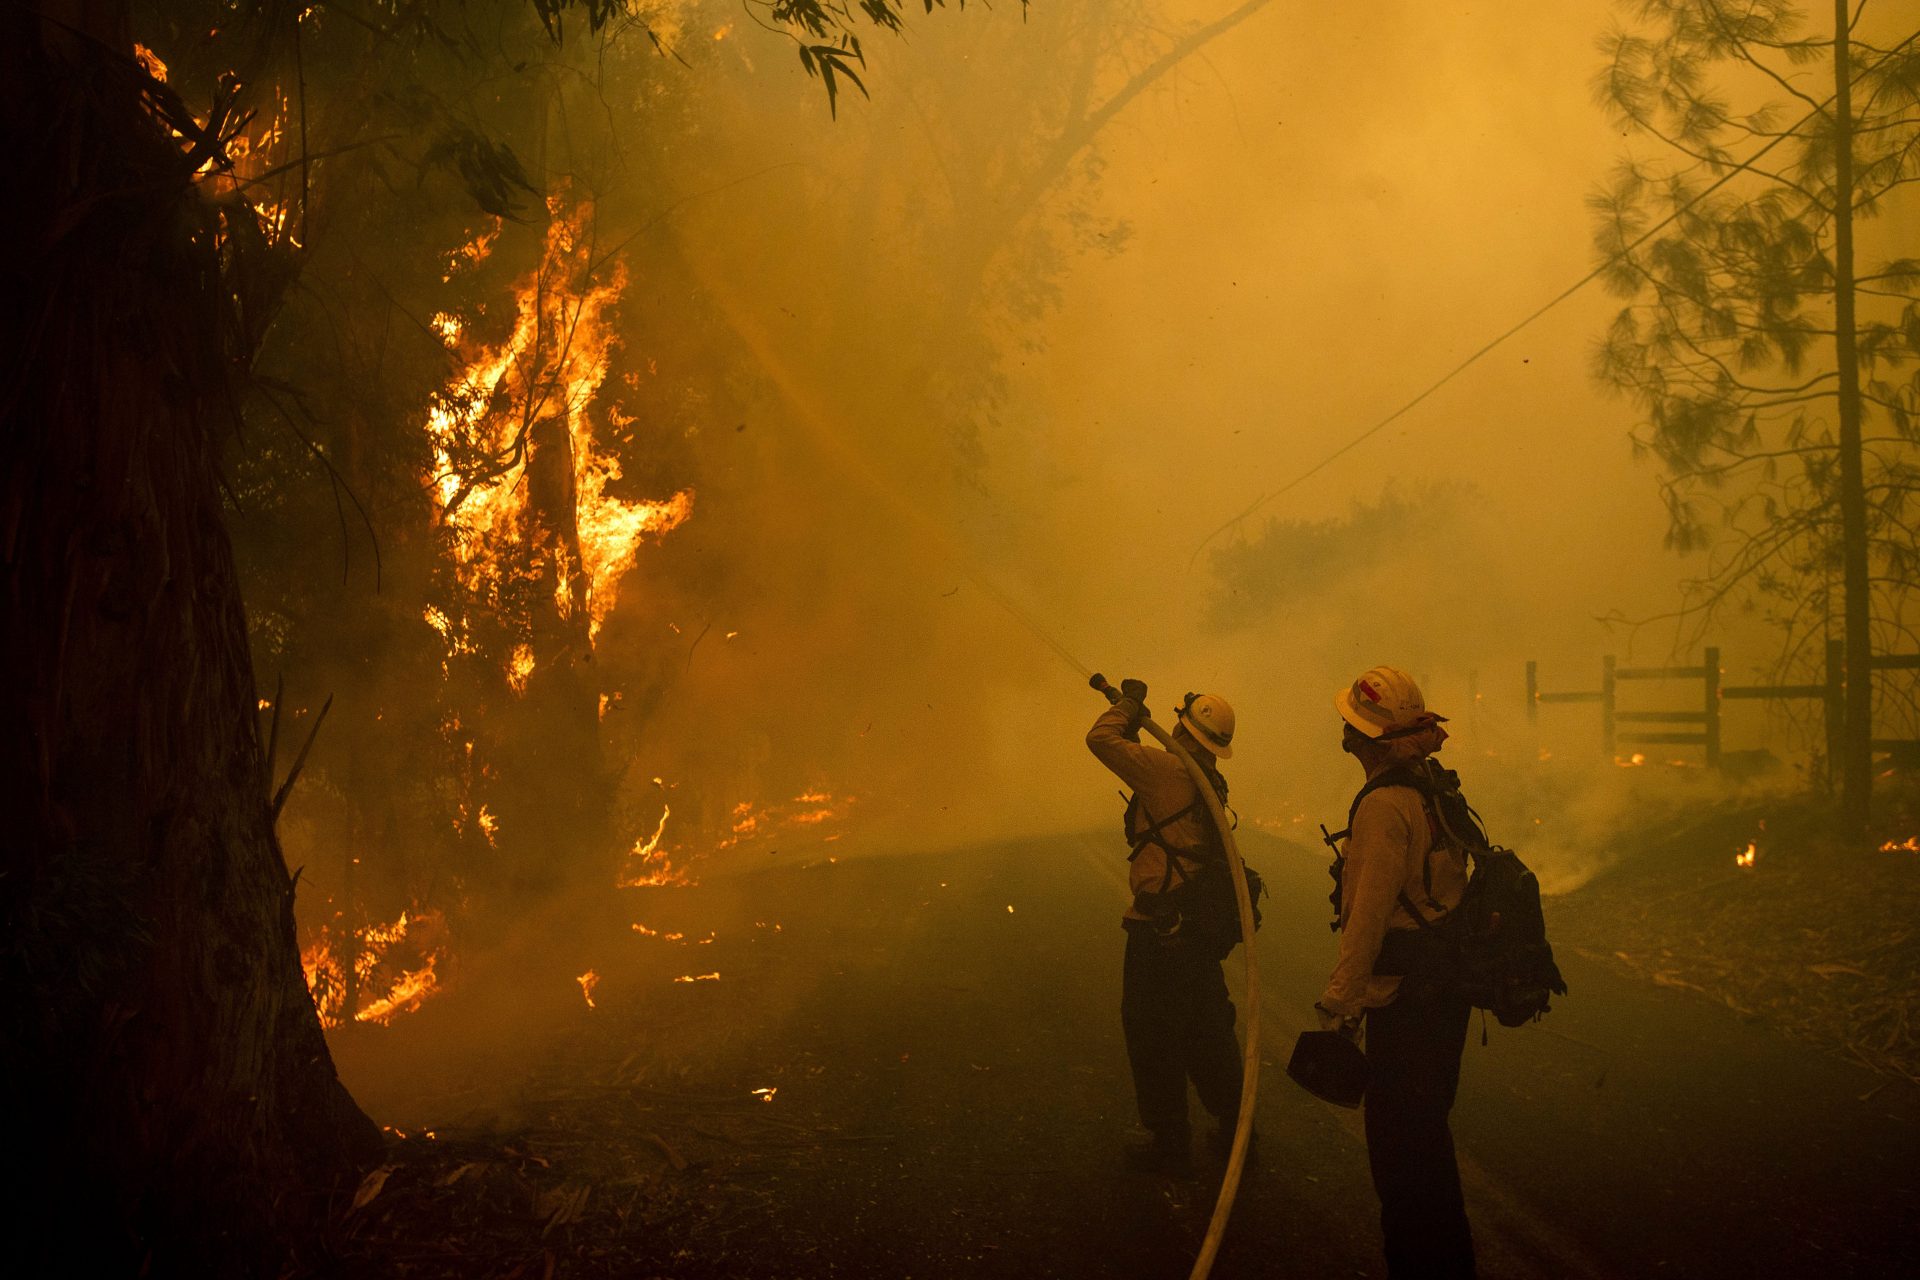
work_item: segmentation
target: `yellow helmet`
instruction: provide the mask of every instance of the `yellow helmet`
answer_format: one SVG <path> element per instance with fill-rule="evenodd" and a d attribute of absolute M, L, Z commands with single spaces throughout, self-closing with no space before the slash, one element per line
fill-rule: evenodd
<path fill-rule="evenodd" d="M 1177 721 L 1204 747 L 1213 755 L 1221 759 L 1231 758 L 1235 719 L 1234 712 L 1226 700 L 1216 695 L 1189 693 L 1177 714 Z"/>

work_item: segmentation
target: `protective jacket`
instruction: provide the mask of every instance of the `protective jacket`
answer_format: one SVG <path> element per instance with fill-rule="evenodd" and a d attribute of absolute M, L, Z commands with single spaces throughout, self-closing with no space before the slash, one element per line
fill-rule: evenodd
<path fill-rule="evenodd" d="M 1410 903 L 1430 926 L 1445 918 L 1462 900 L 1469 874 L 1466 852 L 1439 839 L 1423 796 L 1411 786 L 1384 785 L 1364 795 L 1354 813 L 1349 837 L 1344 844 L 1345 868 L 1341 877 L 1340 940 L 1337 964 L 1319 1003 L 1335 1014 L 1348 1018 L 1393 1002 L 1403 979 L 1374 971 L 1389 930 L 1416 930 L 1421 926 L 1406 907 Z"/>
<path fill-rule="evenodd" d="M 1201 863 L 1186 853 L 1206 854 L 1217 846 L 1218 837 L 1202 795 L 1177 756 L 1156 746 L 1143 746 L 1125 711 L 1115 706 L 1102 714 L 1088 732 L 1086 741 L 1090 751 L 1131 789 L 1137 801 L 1129 810 L 1127 837 L 1136 850 L 1130 862 L 1130 887 L 1137 898 L 1124 917 L 1140 921 L 1151 917 L 1141 908 L 1140 895 L 1163 892 L 1198 874 Z"/>

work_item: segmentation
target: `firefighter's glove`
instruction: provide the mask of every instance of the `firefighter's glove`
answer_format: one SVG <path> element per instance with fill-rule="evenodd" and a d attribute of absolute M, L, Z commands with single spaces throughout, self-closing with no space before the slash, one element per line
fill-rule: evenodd
<path fill-rule="evenodd" d="M 1348 1018 L 1335 1013 L 1316 1001 L 1314 1008 L 1320 1029 L 1336 1031 L 1349 1040 L 1358 1040 L 1363 1020 L 1358 1016 Z"/>
<path fill-rule="evenodd" d="M 1145 704 L 1148 688 L 1144 681 L 1129 678 L 1121 680 L 1121 697 L 1115 705 L 1128 716 L 1127 733 L 1132 734 L 1137 733 L 1139 726 L 1150 714 Z"/>

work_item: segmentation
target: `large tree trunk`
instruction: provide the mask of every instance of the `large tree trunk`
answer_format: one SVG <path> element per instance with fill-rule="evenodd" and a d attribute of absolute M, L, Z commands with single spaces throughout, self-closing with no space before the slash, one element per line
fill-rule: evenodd
<path fill-rule="evenodd" d="M 290 881 L 273 832 L 244 619 L 219 501 L 218 452 L 232 418 L 227 391 L 235 342 L 208 211 L 189 181 L 179 148 L 140 107 L 123 0 L 0 6 L 0 105 L 13 173 L 1 340 L 0 558 L 7 596 L 0 612 L 0 774 L 9 834 L 0 876 L 0 1051 L 13 1115 L 12 1166 L 29 1191 L 8 1198 L 21 1221 L 9 1235 L 9 1262 L 23 1274 L 265 1274 L 379 1139 L 337 1080 L 298 962 Z"/>
<path fill-rule="evenodd" d="M 1852 830 L 1865 829 L 1870 816 L 1872 769 L 1871 589 L 1868 558 L 1858 354 L 1856 350 L 1854 256 L 1850 38 L 1848 0 L 1834 0 L 1835 27 L 1833 63 L 1835 82 L 1834 274 L 1839 433 L 1840 495 L 1844 594 L 1845 714 L 1839 765 L 1843 822 Z"/>

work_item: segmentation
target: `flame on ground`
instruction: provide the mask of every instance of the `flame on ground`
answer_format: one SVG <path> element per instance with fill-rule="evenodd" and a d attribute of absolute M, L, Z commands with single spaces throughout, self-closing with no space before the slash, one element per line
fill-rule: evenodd
<path fill-rule="evenodd" d="M 746 800 L 732 806 L 728 814 L 729 834 L 712 846 L 715 853 L 783 832 L 809 832 L 808 838 L 824 844 L 839 840 L 845 832 L 827 829 L 827 824 L 846 819 L 857 799 L 851 795 L 836 797 L 826 790 L 813 789 L 794 797 L 791 802 L 761 808 Z M 666 841 L 668 823 L 673 811 L 671 804 L 663 800 L 662 812 L 651 834 L 635 841 L 616 884 L 623 888 L 697 885 L 698 881 L 676 858 L 689 844 L 684 836 L 671 848 Z M 635 923 L 633 929 L 644 936 L 664 936 L 673 941 L 682 940 L 679 934 L 661 935 L 651 927 Z M 652 780 L 665 793 L 677 786 L 657 777 Z"/>
<path fill-rule="evenodd" d="M 1888 840 L 1880 846 L 1880 851 L 1885 852 L 1905 851 L 1912 852 L 1920 852 L 1920 836 L 1909 836 L 1903 841 Z"/>
<path fill-rule="evenodd" d="M 593 992 L 600 980 L 596 971 L 590 969 L 574 979 L 580 987 L 587 1006 L 591 1009 L 597 1007 L 593 998 Z"/>
<path fill-rule="evenodd" d="M 671 806 L 663 803 L 663 811 L 651 836 L 636 841 L 628 856 L 630 870 L 623 874 L 618 885 L 623 888 L 654 887 L 669 885 L 687 886 L 696 883 L 684 870 L 675 867 L 663 846 L 667 823 L 672 811 Z"/>
<path fill-rule="evenodd" d="M 1755 842 L 1749 840 L 1744 850 L 1736 854 L 1735 861 L 1737 866 L 1744 868 L 1751 868 L 1755 863 L 1757 856 L 1757 847 Z"/>
<path fill-rule="evenodd" d="M 439 989 L 437 967 L 444 955 L 445 919 L 438 910 L 415 908 L 402 913 L 396 920 L 343 933 L 323 928 L 302 951 L 302 967 L 322 1025 L 331 1028 L 354 1022 L 384 1024 L 417 1008 Z M 351 991 L 354 1007 L 350 1012 L 347 1007 Z"/>
<path fill-rule="evenodd" d="M 817 789 L 804 792 L 787 804 L 759 807 L 743 800 L 732 808 L 731 834 L 719 841 L 715 848 L 722 850 L 751 842 L 782 829 L 817 828 L 827 823 L 846 818 L 858 797 L 851 795 L 836 798 L 831 793 Z M 838 839 L 842 833 L 836 832 L 822 837 L 823 843 Z"/>

